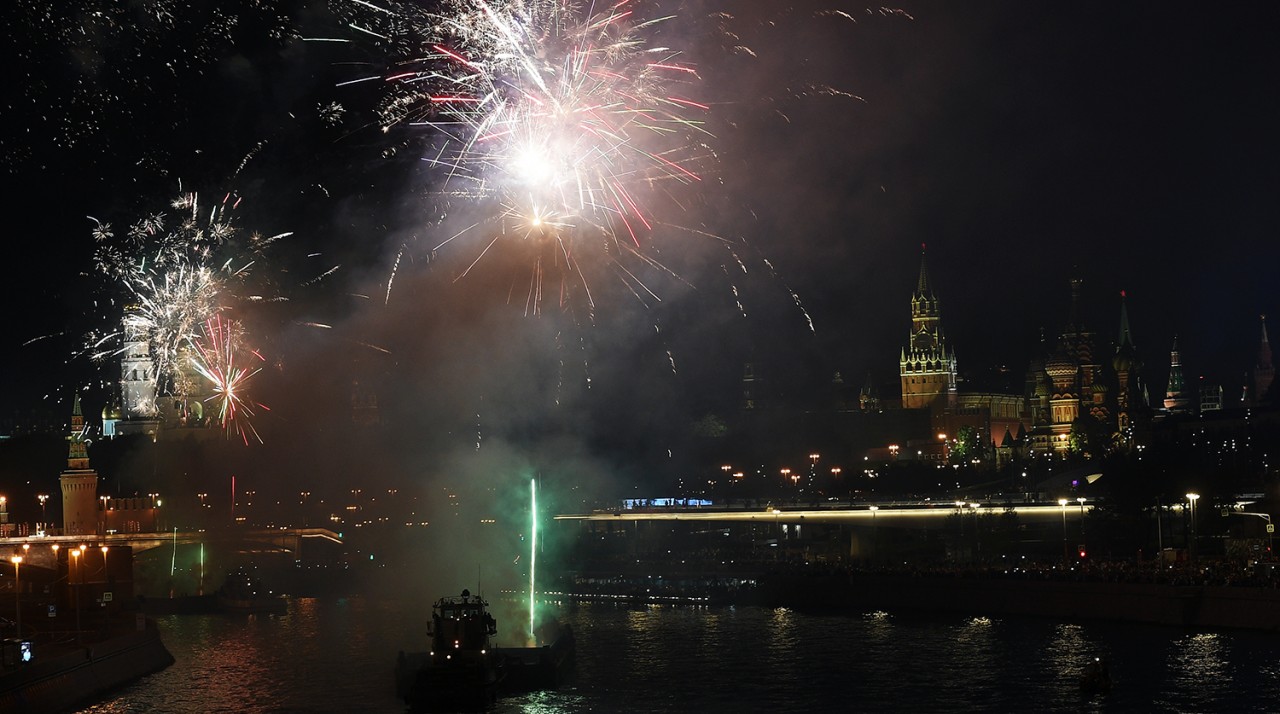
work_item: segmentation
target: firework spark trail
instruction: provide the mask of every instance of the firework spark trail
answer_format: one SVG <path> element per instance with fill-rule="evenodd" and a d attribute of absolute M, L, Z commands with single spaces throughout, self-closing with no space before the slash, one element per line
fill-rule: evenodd
<path fill-rule="evenodd" d="M 223 321 L 220 315 L 205 321 L 201 335 L 190 340 L 190 364 L 200 376 L 204 377 L 212 387 L 213 394 L 204 400 L 216 404 L 218 422 L 227 434 L 236 433 L 248 445 L 250 435 L 261 444 L 262 440 L 249 418 L 255 414 L 254 407 L 270 411 L 265 405 L 251 400 L 247 394 L 248 381 L 262 370 L 251 362 L 255 358 L 260 362 L 266 361 L 258 352 L 242 346 L 243 331 L 239 323 L 231 320 Z"/>

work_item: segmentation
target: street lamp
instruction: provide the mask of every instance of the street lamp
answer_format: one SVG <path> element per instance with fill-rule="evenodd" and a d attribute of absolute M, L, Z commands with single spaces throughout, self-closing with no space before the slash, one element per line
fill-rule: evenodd
<path fill-rule="evenodd" d="M 21 638 L 21 596 L 20 573 L 20 565 L 23 560 L 23 556 L 15 555 L 10 559 L 14 566 L 15 576 L 15 598 L 16 620 L 16 631 L 17 637 Z"/>
<path fill-rule="evenodd" d="M 1197 532 L 1196 523 L 1196 504 L 1201 495 L 1193 492 L 1185 494 L 1190 504 L 1191 537 L 1191 541 L 1189 557 L 1194 558 L 1195 546 Z"/>
<path fill-rule="evenodd" d="M 1064 565 L 1069 561 L 1069 557 L 1067 547 L 1067 531 L 1065 509 L 1068 502 L 1067 498 L 1062 498 L 1058 500 L 1058 502 L 1061 508 L 1063 532 L 1063 543 Z"/>
<path fill-rule="evenodd" d="M 68 573 L 69 583 L 72 587 L 75 604 L 77 641 L 79 641 L 81 636 L 80 603 L 79 589 L 75 586 L 78 584 L 73 581 Z M 82 572 L 79 559 L 83 551 L 80 547 L 70 550 L 70 554 L 73 558 L 74 569 L 82 576 Z"/>
<path fill-rule="evenodd" d="M 873 524 L 873 556 L 878 558 L 878 530 L 876 526 L 876 512 L 880 509 L 875 505 L 869 505 L 869 511 L 871 512 Z"/>
<path fill-rule="evenodd" d="M 49 494 L 38 494 L 37 498 L 41 506 L 42 512 L 42 523 L 44 527 L 47 531 L 47 523 L 46 502 L 49 498 Z"/>

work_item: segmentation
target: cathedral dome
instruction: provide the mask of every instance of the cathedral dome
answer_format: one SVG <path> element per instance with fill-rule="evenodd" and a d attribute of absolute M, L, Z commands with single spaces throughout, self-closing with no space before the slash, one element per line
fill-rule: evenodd
<path fill-rule="evenodd" d="M 1045 370 L 1048 375 L 1056 380 L 1060 378 L 1066 378 L 1074 375 L 1076 371 L 1076 365 L 1064 355 L 1058 354 L 1046 361 Z"/>
<path fill-rule="evenodd" d="M 1123 372 L 1135 371 L 1141 368 L 1141 363 L 1136 357 L 1134 351 L 1126 345 L 1119 349 L 1113 358 L 1112 365 L 1117 372 Z"/>
<path fill-rule="evenodd" d="M 121 420 L 123 417 L 121 409 L 118 405 L 113 404 L 104 407 L 101 413 L 102 420 Z"/>

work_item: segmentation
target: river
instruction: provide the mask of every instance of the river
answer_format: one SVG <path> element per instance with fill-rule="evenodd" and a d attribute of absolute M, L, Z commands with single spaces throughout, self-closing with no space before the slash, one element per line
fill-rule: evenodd
<path fill-rule="evenodd" d="M 1274 711 L 1280 696 L 1280 635 L 1242 631 L 1191 631 L 1166 627 L 1012 617 L 975 617 L 871 612 L 854 615 L 814 615 L 784 609 L 659 607 L 635 610 L 605 605 L 583 605 L 563 613 L 577 634 L 578 654 L 575 679 L 559 690 L 500 700 L 494 711 L 504 713 L 654 712 L 1007 711 L 1155 711 L 1208 712 Z M 156 618 L 176 663 L 81 711 L 98 714 L 228 712 L 404 712 L 394 695 L 392 670 L 397 651 L 422 649 L 429 609 L 407 599 L 295 598 L 282 616 L 179 615 Z M 1076 683 L 1075 674 L 1095 656 L 1108 660 L 1115 687 L 1106 695 L 1083 695 Z"/>

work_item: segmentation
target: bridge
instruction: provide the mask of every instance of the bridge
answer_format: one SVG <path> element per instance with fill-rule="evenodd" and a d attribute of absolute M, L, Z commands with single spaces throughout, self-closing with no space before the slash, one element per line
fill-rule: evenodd
<path fill-rule="evenodd" d="M 815 523 L 874 527 L 898 527 L 932 529 L 946 528 L 948 517 L 959 515 L 969 517 L 1002 513 L 1011 509 L 1023 523 L 1045 524 L 1065 521 L 1073 523 L 1084 517 L 1091 506 L 1088 502 L 1069 501 L 1067 505 L 1038 503 L 1011 503 L 992 501 L 929 502 L 925 501 L 890 501 L 853 505 L 805 507 L 774 505 L 754 509 L 713 507 L 663 507 L 597 511 L 587 514 L 555 516 L 557 521 L 580 521 L 586 523 L 688 521 L 712 523 L 737 523 L 752 522 L 771 525 L 793 524 L 806 525 Z"/>
<path fill-rule="evenodd" d="M 93 548 L 127 546 L 136 554 L 157 548 L 184 545 L 213 544 L 235 547 L 239 552 L 299 553 L 306 541 L 313 540 L 340 544 L 344 541 L 338 533 L 322 528 L 226 528 L 222 529 L 137 533 L 113 533 L 101 535 L 50 535 L 0 538 L 0 560 L 9 560 L 10 553 L 23 556 L 22 564 L 53 568 L 58 550 L 88 546 Z"/>

